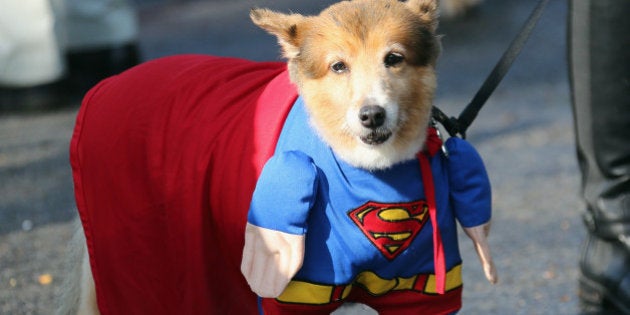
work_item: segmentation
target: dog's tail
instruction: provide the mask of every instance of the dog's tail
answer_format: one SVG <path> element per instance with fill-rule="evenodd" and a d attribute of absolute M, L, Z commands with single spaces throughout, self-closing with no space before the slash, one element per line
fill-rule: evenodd
<path fill-rule="evenodd" d="M 98 315 L 99 313 L 96 304 L 96 300 L 94 283 L 91 272 L 84 233 L 80 220 L 76 218 L 73 223 L 74 234 L 68 246 L 66 262 L 67 269 L 65 279 L 61 286 L 58 296 L 58 306 L 55 315 Z"/>

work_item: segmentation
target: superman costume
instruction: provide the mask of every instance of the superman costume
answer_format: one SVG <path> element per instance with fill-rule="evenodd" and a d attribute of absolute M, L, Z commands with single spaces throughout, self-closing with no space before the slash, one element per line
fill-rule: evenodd
<path fill-rule="evenodd" d="M 282 63 L 258 63 L 236 59 L 186 55 L 151 61 L 101 82 L 86 95 L 79 112 L 70 147 L 76 202 L 85 233 L 100 314 L 253 314 L 258 312 L 258 299 L 250 290 L 239 269 L 249 208 L 250 222 L 264 226 L 279 223 L 274 228 L 295 233 L 307 233 L 308 247 L 304 266 L 290 287 L 331 286 L 340 298 L 361 300 L 361 291 L 352 289 L 352 284 L 376 290 L 373 284 L 396 280 L 398 290 L 393 295 L 423 283 L 422 294 L 436 297 L 433 270 L 432 227 L 427 216 L 422 181 L 410 179 L 421 172 L 415 161 L 392 167 L 393 174 L 371 173 L 353 168 L 339 160 L 308 129 L 302 105 Z M 444 245 L 447 293 L 458 292 L 461 283 L 450 279 L 459 272 L 460 257 L 457 250 L 454 217 L 464 224 L 477 225 L 489 220 L 489 189 L 480 159 L 462 171 L 451 172 L 451 165 L 463 165 L 479 158 L 463 140 L 454 139 L 445 143 L 452 155 L 448 160 L 438 154 L 431 156 L 431 167 L 436 183 L 437 220 Z M 316 198 L 297 204 L 303 210 L 296 212 L 288 202 L 259 193 L 252 199 L 254 189 L 264 189 L 273 176 L 261 176 L 261 172 L 272 174 L 286 166 L 300 166 L 306 163 L 312 165 L 282 184 L 310 183 L 293 194 L 310 194 Z M 398 222 L 403 215 L 411 229 L 408 236 L 390 228 L 380 231 L 370 230 L 369 223 L 389 217 Z M 308 305 L 309 301 L 297 301 L 304 297 L 288 294 L 262 304 L 270 313 L 284 305 Z M 337 194 L 327 184 L 340 188 L 346 175 L 352 184 L 343 200 L 328 204 Z M 355 264 L 349 261 L 362 250 L 370 253 Z M 335 233 L 330 250 L 320 241 Z M 311 149 L 323 148 L 321 155 L 333 158 L 326 163 Z M 284 207 L 290 208 L 295 217 L 278 212 Z M 319 173 L 337 167 L 338 174 Z M 378 187 L 370 188 L 371 180 L 379 180 Z M 388 264 L 405 268 L 400 273 Z M 289 137 L 302 128 L 299 138 Z M 366 196 L 354 192 L 365 188 Z M 391 233 L 385 236 L 370 232 L 384 232 Z"/>
<path fill-rule="evenodd" d="M 262 171 L 252 199 L 248 220 L 253 225 L 292 234 L 306 234 L 306 249 L 303 265 L 285 291 L 276 301 L 264 300 L 265 315 L 309 309 L 303 305 L 337 304 L 346 299 L 371 304 L 371 298 L 358 298 L 351 287 L 358 285 L 367 295 L 378 296 L 395 291 L 414 291 L 423 294 L 420 310 L 430 314 L 448 314 L 461 308 L 461 258 L 458 251 L 456 219 L 465 227 L 477 226 L 490 221 L 490 187 L 482 161 L 471 145 L 459 138 L 451 138 L 445 144 L 449 159 L 433 149 L 429 160 L 433 195 L 447 272 L 445 295 L 437 295 L 434 276 L 434 230 L 429 217 L 429 203 L 419 161 L 412 160 L 397 164 L 386 170 L 370 171 L 356 168 L 339 159 L 312 129 L 302 99 L 298 98 L 285 122 L 275 152 Z"/>

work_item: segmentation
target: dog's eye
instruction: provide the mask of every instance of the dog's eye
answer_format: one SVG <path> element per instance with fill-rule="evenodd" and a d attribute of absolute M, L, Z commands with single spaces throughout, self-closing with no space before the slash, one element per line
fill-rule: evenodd
<path fill-rule="evenodd" d="M 404 56 L 402 54 L 393 52 L 387 54 L 384 59 L 384 63 L 386 67 L 391 67 L 395 66 L 399 64 L 404 60 Z"/>
<path fill-rule="evenodd" d="M 336 73 L 342 73 L 348 70 L 347 66 L 344 62 L 340 61 L 336 62 L 331 65 L 331 70 Z"/>

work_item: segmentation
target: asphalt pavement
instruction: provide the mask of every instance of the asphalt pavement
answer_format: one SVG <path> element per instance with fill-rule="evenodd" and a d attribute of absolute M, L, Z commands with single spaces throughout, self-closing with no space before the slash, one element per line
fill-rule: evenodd
<path fill-rule="evenodd" d="M 468 138 L 484 158 L 493 187 L 493 226 L 490 241 L 501 282 L 492 286 L 485 279 L 470 242 L 462 233 L 460 243 L 464 260 L 464 306 L 460 314 L 577 314 L 577 266 L 580 242 L 585 236 L 579 215 L 583 207 L 579 196 L 579 173 L 576 161 L 565 52 L 566 1 L 552 0 L 522 54 L 470 129 Z M 0 314 L 50 314 L 56 303 L 55 293 L 64 277 L 64 247 L 71 234 L 71 220 L 75 215 L 71 175 L 68 159 L 68 147 L 78 103 L 65 110 L 35 114 L 0 113 Z M 138 0 L 137 5 L 141 23 L 140 47 L 145 60 L 176 54 L 195 53 L 242 57 L 255 60 L 278 60 L 280 55 L 275 39 L 251 24 L 248 17 L 249 7 L 264 7 L 313 15 L 334 1 L 247 0 L 243 1 L 214 0 L 210 1 Z M 485 0 L 483 5 L 463 18 L 442 22 L 439 31 L 443 36 L 443 52 L 438 65 L 439 86 L 435 104 L 450 115 L 456 115 L 472 97 L 536 4 L 537 0 Z"/>

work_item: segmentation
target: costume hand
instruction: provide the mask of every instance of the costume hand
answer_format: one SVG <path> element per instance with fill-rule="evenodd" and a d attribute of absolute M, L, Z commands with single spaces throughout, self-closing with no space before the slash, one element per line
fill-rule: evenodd
<path fill-rule="evenodd" d="M 258 296 L 268 298 L 274 298 L 279 296 L 283 291 L 292 278 L 302 265 L 304 256 L 305 246 L 305 236 L 290 234 L 274 230 L 263 228 L 247 223 L 245 237 L 245 242 L 241 270 L 251 288 Z"/>
<path fill-rule="evenodd" d="M 498 282 L 498 278 L 496 269 L 491 256 L 490 250 L 487 239 L 489 233 L 490 227 L 490 222 L 474 227 L 464 228 L 464 231 L 473 242 L 483 268 L 486 277 L 490 283 L 495 284 Z"/>

